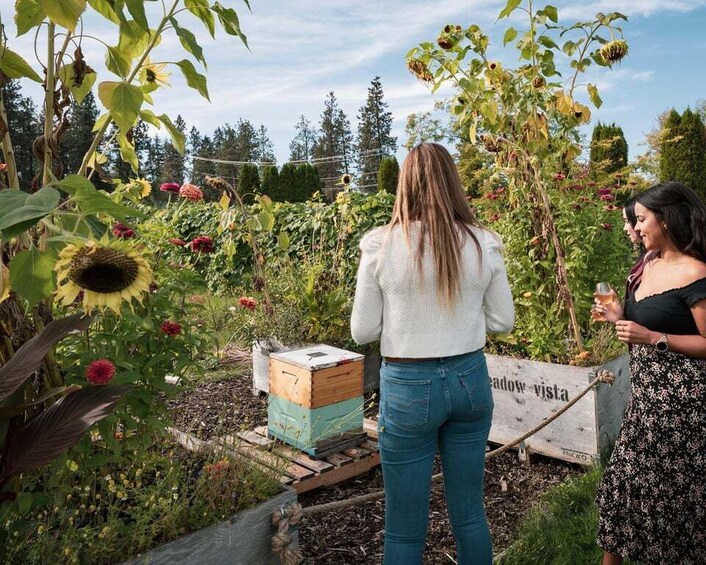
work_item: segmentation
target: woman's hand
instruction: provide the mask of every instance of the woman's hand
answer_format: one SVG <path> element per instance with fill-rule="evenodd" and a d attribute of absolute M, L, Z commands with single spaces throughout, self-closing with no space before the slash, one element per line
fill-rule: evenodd
<path fill-rule="evenodd" d="M 616 333 L 618 338 L 621 342 L 633 344 L 647 344 L 654 345 L 659 338 L 661 334 L 650 330 L 643 326 L 631 321 L 623 320 L 618 320 L 615 324 Z"/>
<path fill-rule="evenodd" d="M 597 298 L 594 298 L 594 305 L 591 310 L 593 319 L 600 321 L 616 322 L 624 318 L 624 311 L 616 292 L 613 289 L 613 300 L 608 304 L 603 304 L 599 302 Z M 595 293 L 594 297 L 598 296 Z"/>

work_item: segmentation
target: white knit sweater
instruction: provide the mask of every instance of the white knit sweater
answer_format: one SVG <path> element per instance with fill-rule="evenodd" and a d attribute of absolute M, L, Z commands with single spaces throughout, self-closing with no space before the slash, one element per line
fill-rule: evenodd
<path fill-rule="evenodd" d="M 437 297 L 434 263 L 428 245 L 422 263 L 422 277 L 418 273 L 414 259 L 419 233 L 419 223 L 414 223 L 410 230 L 410 245 L 408 246 L 399 226 L 378 228 L 367 233 L 360 242 L 361 256 L 351 323 L 352 338 L 361 345 L 380 339 L 382 356 L 410 358 L 441 357 L 456 355 L 478 350 L 485 345 L 486 333 L 505 333 L 511 331 L 514 323 L 514 306 L 502 255 L 502 244 L 498 234 L 478 228 L 472 228 L 481 246 L 482 258 L 479 266 L 477 247 L 468 235 L 462 248 L 463 272 L 459 295 L 453 310 L 442 308 Z"/>

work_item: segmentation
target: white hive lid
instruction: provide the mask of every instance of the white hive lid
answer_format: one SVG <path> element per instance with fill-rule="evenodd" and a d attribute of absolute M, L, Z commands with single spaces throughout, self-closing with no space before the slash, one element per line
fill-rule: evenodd
<path fill-rule="evenodd" d="M 346 363 L 362 360 L 364 355 L 331 346 L 324 344 L 317 344 L 311 346 L 280 352 L 270 354 L 270 358 L 276 359 L 287 363 L 313 371 Z"/>

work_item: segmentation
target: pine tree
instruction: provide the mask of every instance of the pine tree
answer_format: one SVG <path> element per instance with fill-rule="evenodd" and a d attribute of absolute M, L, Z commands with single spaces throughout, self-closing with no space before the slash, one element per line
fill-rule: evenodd
<path fill-rule="evenodd" d="M 262 163 L 267 162 L 275 162 L 274 147 L 272 141 L 268 138 L 267 129 L 263 124 L 257 131 L 255 136 L 256 142 L 255 160 Z"/>
<path fill-rule="evenodd" d="M 310 161 L 314 156 L 316 146 L 317 134 L 316 130 L 312 127 L 311 122 L 303 115 L 301 115 L 299 121 L 295 126 L 297 133 L 289 145 L 290 151 L 290 161 Z"/>
<path fill-rule="evenodd" d="M 31 98 L 22 95 L 19 80 L 10 80 L 2 83 L 0 92 L 7 115 L 8 127 L 13 147 L 20 185 L 23 190 L 29 190 L 33 177 L 41 171 L 41 165 L 34 157 L 32 150 L 33 143 L 42 133 L 42 126 L 40 121 L 37 107 Z"/>
<path fill-rule="evenodd" d="M 162 141 L 158 136 L 153 136 L 149 141 L 143 165 L 143 175 L 152 185 L 152 193 L 153 199 L 157 197 L 158 191 L 164 159 L 164 145 Z"/>
<path fill-rule="evenodd" d="M 172 182 L 180 184 L 184 183 L 186 178 L 186 174 L 185 157 L 179 153 L 169 140 L 164 145 L 164 157 L 162 169 L 160 177 L 160 183 L 165 182 Z M 175 128 L 182 133 L 186 133 L 187 125 L 181 115 L 177 115 L 174 124 Z"/>
<path fill-rule="evenodd" d="M 267 165 L 263 167 L 262 174 L 261 193 L 269 197 L 274 201 L 278 199 L 280 194 L 279 181 L 279 171 L 275 165 Z"/>
<path fill-rule="evenodd" d="M 283 164 L 279 174 L 279 191 L 275 200 L 280 201 L 295 201 L 296 197 L 295 189 L 297 180 L 296 173 L 296 165 L 290 162 Z"/>
<path fill-rule="evenodd" d="M 613 173 L 627 166 L 628 158 L 628 146 L 622 129 L 614 123 L 609 125 L 603 124 L 599 122 L 593 130 L 590 153 L 590 169 L 593 176 Z"/>
<path fill-rule="evenodd" d="M 660 180 L 665 181 L 673 180 L 689 185 L 700 193 L 702 197 L 706 197 L 706 131 L 701 117 L 687 108 L 682 115 L 672 108 L 667 117 L 662 137 L 660 156 Z"/>
<path fill-rule="evenodd" d="M 260 180 L 257 166 L 250 163 L 241 165 L 238 181 L 238 192 L 244 203 L 248 204 L 253 203 L 256 195 L 260 193 Z"/>
<path fill-rule="evenodd" d="M 91 145 L 94 135 L 92 130 L 99 112 L 93 95 L 90 91 L 79 105 L 73 100 L 68 114 L 69 124 L 60 141 L 61 160 L 64 166 L 64 174 L 73 174 L 78 173 L 84 157 Z"/>
<path fill-rule="evenodd" d="M 325 188 L 332 191 L 343 173 L 347 171 L 352 159 L 352 135 L 349 122 L 344 113 L 339 107 L 334 93 L 330 92 L 326 99 L 319 128 L 320 133 L 314 152 L 315 161 Z"/>
<path fill-rule="evenodd" d="M 309 163 L 306 164 L 307 169 L 306 182 L 306 186 L 307 200 L 311 198 L 315 193 L 321 191 L 321 182 L 318 170 L 317 168 Z"/>
<path fill-rule="evenodd" d="M 395 156 L 386 156 L 381 160 L 378 172 L 377 181 L 378 191 L 384 190 L 391 194 L 396 194 L 399 174 L 399 165 Z"/>
<path fill-rule="evenodd" d="M 361 107 L 358 116 L 358 123 L 357 146 L 359 185 L 364 186 L 374 184 L 383 157 L 394 154 L 397 149 L 397 138 L 391 136 L 393 118 L 391 112 L 387 111 L 387 104 L 383 99 L 383 92 L 380 77 L 376 76 L 369 87 L 366 105 Z"/>

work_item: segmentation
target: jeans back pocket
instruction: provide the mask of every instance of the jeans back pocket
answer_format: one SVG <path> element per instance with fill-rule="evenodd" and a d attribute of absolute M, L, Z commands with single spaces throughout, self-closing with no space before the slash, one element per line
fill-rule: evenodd
<path fill-rule="evenodd" d="M 399 428 L 410 430 L 427 424 L 429 420 L 431 384 L 431 379 L 401 379 L 382 375 L 383 382 L 382 384 L 384 397 L 383 402 L 384 410 L 383 415 L 387 423 L 391 424 Z"/>
<path fill-rule="evenodd" d="M 494 407 L 494 403 L 492 393 L 492 388 L 485 358 L 472 367 L 459 372 L 458 377 L 460 382 L 467 394 L 473 410 L 483 410 Z"/>

